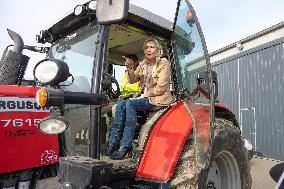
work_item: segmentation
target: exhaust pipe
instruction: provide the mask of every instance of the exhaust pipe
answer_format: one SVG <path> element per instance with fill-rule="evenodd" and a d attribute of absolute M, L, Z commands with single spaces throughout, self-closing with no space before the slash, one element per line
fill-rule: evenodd
<path fill-rule="evenodd" d="M 13 31 L 9 29 L 7 29 L 9 35 L 13 41 L 15 45 L 13 50 L 8 50 L 9 45 L 3 53 L 0 63 L 0 85 L 21 85 L 22 80 L 26 69 L 27 64 L 29 60 L 29 57 L 22 54 L 22 52 L 24 47 L 24 43 L 20 35 Z"/>
<path fill-rule="evenodd" d="M 24 47 L 24 43 L 20 35 L 13 31 L 9 29 L 7 29 L 8 33 L 10 37 L 13 41 L 15 45 L 14 46 L 13 51 L 17 53 L 22 54 L 23 49 Z"/>

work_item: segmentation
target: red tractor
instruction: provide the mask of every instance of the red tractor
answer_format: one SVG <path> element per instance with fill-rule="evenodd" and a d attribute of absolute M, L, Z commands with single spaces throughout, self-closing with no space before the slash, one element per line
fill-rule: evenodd
<path fill-rule="evenodd" d="M 52 176 L 56 176 L 56 167 L 58 163 L 59 153 L 59 149 L 58 136 L 52 135 L 46 135 L 39 131 L 37 127 L 38 123 L 45 117 L 49 115 L 49 109 L 40 107 L 36 102 L 35 95 L 39 87 L 33 87 L 34 81 L 27 81 L 22 79 L 29 59 L 30 58 L 22 54 L 23 49 L 29 48 L 36 50 L 35 47 L 25 46 L 20 36 L 11 30 L 7 31 L 15 43 L 14 47 L 11 51 L 7 48 L 3 54 L 0 64 L 0 145 L 1 156 L 0 161 L 0 188 L 6 189 L 7 188 L 11 189 L 16 188 L 26 189 L 35 184 L 38 179 Z M 37 50 L 43 52 L 45 48 Z"/>
<path fill-rule="evenodd" d="M 126 188 L 144 189 L 149 188 L 169 188 L 246 189 L 251 187 L 250 167 L 248 159 L 248 154 L 241 136 L 240 129 L 233 113 L 221 104 L 216 103 L 218 94 L 217 75 L 212 72 L 204 37 L 194 10 L 188 0 L 179 0 L 174 23 L 134 5 L 129 5 L 127 0 L 99 0 L 76 6 L 74 11 L 48 29 L 42 31 L 38 38 L 39 43 L 52 43 L 49 49 L 28 47 L 32 50 L 47 52 L 47 57 L 36 65 L 34 69 L 35 83 L 44 87 L 37 92 L 37 102 L 49 108 L 50 114 L 43 113 L 39 114 L 19 115 L 23 123 L 23 127 L 35 128 L 34 133 L 39 135 L 26 135 L 38 149 L 25 142 L 21 142 L 19 137 L 14 139 L 22 143 L 12 147 L 7 138 L 3 137 L 8 127 L 13 128 L 17 133 L 19 122 L 18 116 L 10 116 L 11 127 L 8 123 L 1 124 L 1 150 L 7 152 L 3 146 L 14 151 L 15 155 L 8 154 L 0 162 L 6 161 L 5 164 L 14 165 L 0 171 L 7 177 L 0 181 L 3 188 L 8 188 L 7 181 L 21 182 L 17 173 L 21 170 L 32 172 L 29 179 L 35 188 L 63 188 L 67 189 L 92 188 L 107 188 L 111 189 Z M 132 156 L 122 160 L 113 160 L 101 154 L 108 139 L 112 117 L 104 107 L 107 101 L 116 103 L 120 92 L 117 77 L 120 69 L 125 69 L 121 57 L 126 54 L 136 54 L 139 58 L 143 57 L 143 42 L 150 37 L 154 37 L 162 44 L 165 56 L 171 63 L 171 87 L 175 100 L 171 105 L 139 113 L 136 134 L 133 144 Z M 14 96 L 21 98 L 33 98 L 38 87 L 2 86 L 1 97 Z M 41 157 L 40 152 L 51 148 L 53 153 L 44 155 L 48 161 L 44 164 L 36 163 Z M 1 71 L 3 65 L 0 69 L 0 77 L 13 78 Z M 22 151 L 27 151 L 27 159 L 22 159 Z M 14 84 L 19 84 L 22 77 L 18 77 Z M 23 57 L 17 65 L 24 65 Z M 39 134 L 39 129 L 47 135 Z M 29 162 L 29 166 L 21 166 Z M 54 164 L 46 168 L 46 164 Z M 18 75 L 24 72 L 18 70 Z M 39 159 L 32 159 L 28 157 L 36 157 Z M 32 115 L 37 117 L 32 119 Z"/>

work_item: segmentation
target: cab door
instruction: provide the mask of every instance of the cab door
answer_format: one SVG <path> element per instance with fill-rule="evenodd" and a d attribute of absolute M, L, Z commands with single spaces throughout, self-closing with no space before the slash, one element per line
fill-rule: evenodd
<path fill-rule="evenodd" d="M 211 68 L 209 61 L 208 51 L 207 50 L 204 37 L 196 14 L 192 6 L 188 0 L 179 0 L 178 7 L 176 14 L 172 36 L 172 47 L 174 63 L 176 69 L 177 91 L 181 91 L 181 95 L 179 96 L 187 107 L 189 113 L 194 121 L 193 127 L 194 141 L 196 152 L 196 157 L 197 163 L 204 165 L 208 162 L 208 158 L 210 150 L 210 146 L 209 146 L 212 134 L 211 129 L 213 125 L 214 116 L 213 101 L 209 98 L 213 96 L 210 91 L 212 81 Z M 208 83 L 207 87 L 209 95 L 207 96 L 203 95 L 198 89 L 198 93 L 193 93 L 194 89 L 197 89 L 197 77 L 199 73 L 207 70 L 207 74 L 204 80 Z"/>
<path fill-rule="evenodd" d="M 177 66 L 180 84 L 179 89 L 184 88 L 191 92 L 196 86 L 196 75 L 199 71 L 207 69 L 206 65 L 209 64 L 209 61 L 207 49 L 201 28 L 199 23 L 195 12 L 188 0 L 180 0 L 179 2 L 174 24 L 172 38 L 173 51 L 175 60 L 176 68 Z"/>

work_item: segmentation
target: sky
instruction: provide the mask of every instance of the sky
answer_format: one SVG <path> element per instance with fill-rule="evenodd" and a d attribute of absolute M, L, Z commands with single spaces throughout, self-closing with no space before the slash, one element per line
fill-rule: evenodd
<path fill-rule="evenodd" d="M 284 5 L 284 0 L 214 0 L 190 0 L 196 12 L 203 31 L 209 52 L 212 52 L 237 41 L 284 21 L 284 13 L 283 9 Z M 7 45 L 11 44 L 12 42 L 7 33 L 6 29 L 9 28 L 15 31 L 21 35 L 26 45 L 36 45 L 35 37 L 41 29 L 46 29 L 67 12 L 71 10 L 78 4 L 82 4 L 86 0 L 24 0 L 1 0 L 0 13 L 0 50 L 1 54 Z M 176 0 L 130 0 L 130 3 L 140 6 L 168 19 L 173 22 L 176 6 Z M 31 54 L 27 52 L 25 54 L 33 57 L 37 57 L 40 55 Z"/>

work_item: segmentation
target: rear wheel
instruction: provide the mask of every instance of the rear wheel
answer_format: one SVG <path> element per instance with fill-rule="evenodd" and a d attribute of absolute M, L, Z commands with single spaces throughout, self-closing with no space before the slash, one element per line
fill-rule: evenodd
<path fill-rule="evenodd" d="M 216 118 L 215 125 L 215 134 L 212 148 L 211 159 L 211 163 L 209 169 L 203 169 L 197 166 L 194 161 L 194 150 L 192 140 L 187 141 L 174 174 L 173 178 L 170 182 L 170 188 L 187 189 L 226 189 L 230 188 L 235 189 L 249 189 L 251 186 L 250 167 L 246 149 L 243 140 L 240 135 L 240 130 L 229 121 L 221 118 Z"/>

